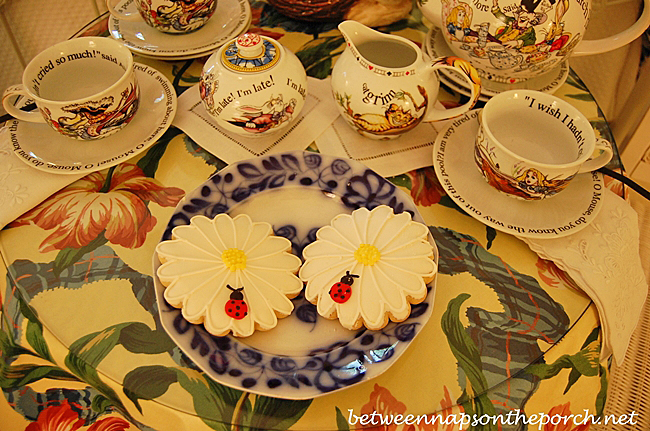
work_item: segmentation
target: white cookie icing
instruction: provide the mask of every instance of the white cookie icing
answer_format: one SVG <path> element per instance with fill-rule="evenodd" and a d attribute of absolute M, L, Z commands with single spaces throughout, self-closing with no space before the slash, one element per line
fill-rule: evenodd
<path fill-rule="evenodd" d="M 212 335 L 224 335 L 231 331 L 236 336 L 250 336 L 255 329 L 267 330 L 276 326 L 278 317 L 285 317 L 293 311 L 293 303 L 289 300 L 302 290 L 303 284 L 295 274 L 300 266 L 301 259 L 287 251 L 291 249 L 291 242 L 286 238 L 274 236 L 269 223 L 252 221 L 248 215 L 242 214 L 232 218 L 225 214 L 219 214 L 213 220 L 203 216 L 193 216 L 189 225 L 175 227 L 172 231 L 172 239 L 158 244 L 156 250 L 162 263 L 157 272 L 160 281 L 166 286 L 164 297 L 173 306 L 181 309 L 184 318 L 193 323 L 202 323 Z M 233 292 L 227 285 L 234 289 L 244 288 L 241 292 L 248 311 L 244 318 L 230 317 L 224 310 Z"/>
<path fill-rule="evenodd" d="M 395 214 L 389 206 L 381 205 L 370 211 L 365 208 L 355 210 L 351 215 L 344 214 L 336 216 L 329 225 L 318 229 L 316 241 L 306 247 L 303 252 L 304 263 L 299 272 L 300 278 L 307 283 L 305 294 L 306 299 L 315 304 L 320 315 L 329 318 L 338 317 L 342 325 L 349 329 L 356 329 L 362 325 L 370 329 L 377 330 L 385 326 L 389 318 L 394 321 L 403 321 L 410 315 L 410 305 L 424 301 L 427 293 L 426 282 L 432 280 L 437 270 L 433 257 L 433 248 L 428 241 L 428 228 L 424 224 L 412 221 L 409 213 Z M 357 276 L 350 286 L 351 294 L 344 303 L 336 303 L 329 290 L 346 275 L 346 271 Z"/>

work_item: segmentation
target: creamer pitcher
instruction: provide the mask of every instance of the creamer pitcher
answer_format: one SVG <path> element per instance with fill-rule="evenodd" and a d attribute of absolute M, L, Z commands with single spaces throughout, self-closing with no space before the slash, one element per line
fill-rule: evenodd
<path fill-rule="evenodd" d="M 442 57 L 431 61 L 413 42 L 401 37 L 381 33 L 354 21 L 344 21 L 338 26 L 348 45 L 335 65 L 332 74 L 332 90 L 338 106 L 343 116 L 351 126 L 364 136 L 376 139 L 386 139 L 395 138 L 417 126 L 422 121 L 435 121 L 447 119 L 460 115 L 472 108 L 480 94 L 480 80 L 475 69 L 467 61 L 453 57 Z M 439 89 L 439 81 L 436 70 L 442 68 L 450 68 L 461 74 L 467 81 L 471 90 L 471 98 L 466 104 L 450 109 L 441 109 L 434 107 Z"/>

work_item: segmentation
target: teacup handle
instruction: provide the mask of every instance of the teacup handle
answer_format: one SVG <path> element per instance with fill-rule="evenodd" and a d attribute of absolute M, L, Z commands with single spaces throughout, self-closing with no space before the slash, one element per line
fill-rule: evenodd
<path fill-rule="evenodd" d="M 606 165 L 612 159 L 613 155 L 613 151 L 611 143 L 606 140 L 601 138 L 597 138 L 596 141 L 594 153 L 599 152 L 601 153 L 594 158 L 590 158 L 584 163 L 583 163 L 578 172 L 579 173 L 589 172 L 594 171 Z"/>
<path fill-rule="evenodd" d="M 30 98 L 23 85 L 19 84 L 10 87 L 5 90 L 2 99 L 2 104 L 7 113 L 17 119 L 32 122 L 45 123 L 45 119 L 38 110 L 34 111 L 24 111 L 19 109 L 12 103 L 9 101 L 15 96 L 22 96 Z"/>
<path fill-rule="evenodd" d="M 481 87 L 480 78 L 475 68 L 467 61 L 457 57 L 450 56 L 448 57 L 440 57 L 434 60 L 431 65 L 432 70 L 445 69 L 453 70 L 461 74 L 468 84 L 471 91 L 470 100 L 464 104 L 454 108 L 446 109 L 439 109 L 434 106 L 430 106 L 423 120 L 427 122 L 443 120 L 459 116 L 470 110 L 476 104 L 481 93 Z"/>
<path fill-rule="evenodd" d="M 117 3 L 121 0 L 106 0 L 106 4 L 107 8 L 111 15 L 115 16 L 121 20 L 128 21 L 141 21 L 143 20 L 139 13 L 126 14 L 122 12 L 117 9 Z"/>

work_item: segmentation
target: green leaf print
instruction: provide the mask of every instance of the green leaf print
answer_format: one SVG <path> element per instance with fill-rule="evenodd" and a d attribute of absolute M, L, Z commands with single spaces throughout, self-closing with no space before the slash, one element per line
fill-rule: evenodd
<path fill-rule="evenodd" d="M 43 337 L 43 329 L 42 325 L 33 309 L 29 307 L 20 290 L 16 289 L 14 296 L 18 300 L 20 311 L 23 316 L 23 318 L 28 320 L 25 336 L 28 343 L 34 350 L 38 356 L 51 362 L 53 362 L 49 349 Z"/>
<path fill-rule="evenodd" d="M 19 387 L 27 385 L 45 378 L 49 379 L 71 381 L 79 381 L 76 377 L 56 366 L 27 364 L 11 365 L 4 361 L 0 361 L 0 388 L 6 389 Z"/>
<path fill-rule="evenodd" d="M 342 53 L 341 47 L 345 42 L 343 36 L 330 36 L 317 39 L 306 44 L 295 53 L 304 66 L 308 76 L 314 77 L 320 79 L 324 79 L 328 77 L 331 71 L 334 58 Z"/>
<path fill-rule="evenodd" d="M 255 398 L 252 419 L 250 424 L 251 430 L 287 430 L 301 418 L 311 404 L 312 400 L 288 400 L 261 396 Z"/>
<path fill-rule="evenodd" d="M 450 301 L 445 312 L 442 317 L 441 326 L 447 338 L 450 347 L 466 379 L 464 391 L 458 401 L 463 407 L 465 413 L 470 416 L 474 414 L 478 416 L 487 415 L 494 416 L 496 412 L 492 402 L 486 392 L 489 388 L 488 383 L 483 373 L 483 368 L 480 354 L 476 345 L 472 339 L 467 333 L 459 318 L 460 307 L 471 295 L 462 293 Z M 485 431 L 498 429 L 494 423 L 480 428 Z"/>
<path fill-rule="evenodd" d="M 154 365 L 140 367 L 130 371 L 125 377 L 123 383 L 123 390 L 126 395 L 135 405 L 142 415 L 142 409 L 139 402 L 140 399 L 148 400 L 152 400 L 164 394 L 168 389 L 170 385 L 178 381 L 176 370 L 163 366 Z"/>
<path fill-rule="evenodd" d="M 229 405 L 228 402 L 218 396 L 211 388 L 211 386 L 203 375 L 195 371 L 188 369 L 178 369 L 177 377 L 180 385 L 192 396 L 194 408 L 197 414 L 207 426 L 218 431 L 230 431 L 230 424 L 233 417 L 234 405 Z"/>
<path fill-rule="evenodd" d="M 137 163 L 137 165 L 147 177 L 153 178 L 158 168 L 159 163 L 167 148 L 172 139 L 183 133 L 181 130 L 175 127 L 170 127 L 156 143 L 155 145 L 151 147 L 141 159 Z"/>
<path fill-rule="evenodd" d="M 55 277 L 59 278 L 62 272 L 80 260 L 85 254 L 90 252 L 107 243 L 108 241 L 105 237 L 103 231 L 98 237 L 80 248 L 76 248 L 68 247 L 60 250 L 53 262 L 53 267 L 52 269 Z"/>
<path fill-rule="evenodd" d="M 576 370 L 582 376 L 587 376 L 591 377 L 599 375 L 600 368 L 599 359 L 600 345 L 599 341 L 591 341 L 584 349 L 573 355 L 564 354 L 551 364 L 531 364 L 526 371 L 542 379 L 547 379 L 555 376 L 564 369 L 569 368 Z"/>
<path fill-rule="evenodd" d="M 37 356 L 37 354 L 19 345 L 17 345 L 11 337 L 9 333 L 2 330 L 0 333 L 0 359 L 8 360 L 9 359 L 23 354 L 28 355 Z"/>
<path fill-rule="evenodd" d="M 337 427 L 338 431 L 349 431 L 349 424 L 347 420 L 339 408 L 340 407 L 335 407 L 336 411 L 336 417 Z"/>
<path fill-rule="evenodd" d="M 406 174 L 402 174 L 397 176 L 388 178 L 390 182 L 391 182 L 397 186 L 407 188 L 405 189 L 411 190 L 412 186 L 412 182 L 410 176 Z"/>
<path fill-rule="evenodd" d="M 134 353 L 159 354 L 173 349 L 176 345 L 171 339 L 166 332 L 158 330 L 152 330 L 146 324 L 139 322 L 134 322 L 122 328 L 119 334 L 118 343 L 122 345 L 128 351 Z"/>
<path fill-rule="evenodd" d="M 569 375 L 568 382 L 567 386 L 562 394 L 566 394 L 571 387 L 575 384 L 582 375 L 578 370 L 574 368 L 571 371 Z M 594 341 L 598 340 L 598 338 L 600 331 L 600 327 L 595 327 L 592 331 L 587 337 L 585 341 L 581 347 L 581 350 Z"/>

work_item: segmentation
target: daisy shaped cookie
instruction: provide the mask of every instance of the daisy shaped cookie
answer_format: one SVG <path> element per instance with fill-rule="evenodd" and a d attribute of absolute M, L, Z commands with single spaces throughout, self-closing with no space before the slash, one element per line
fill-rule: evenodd
<path fill-rule="evenodd" d="M 243 337 L 251 335 L 256 330 L 268 330 L 276 326 L 278 318 L 289 316 L 293 309 L 292 299 L 302 290 L 303 284 L 296 275 L 302 261 L 297 256 L 290 254 L 291 242 L 285 238 L 274 236 L 270 224 L 263 222 L 253 222 L 248 215 L 243 214 L 232 218 L 225 214 L 219 214 L 213 220 L 203 216 L 193 216 L 189 225 L 175 227 L 172 231 L 172 239 L 158 244 L 156 250 L 162 263 L 156 274 L 165 286 L 164 297 L 169 304 L 182 310 L 183 317 L 191 323 L 203 323 L 207 331 L 216 336 L 222 336 L 232 331 L 233 335 Z"/>
<path fill-rule="evenodd" d="M 403 321 L 409 316 L 411 309 L 410 305 L 422 302 L 427 294 L 426 284 L 433 280 L 437 271 L 432 246 L 428 241 L 428 228 L 424 224 L 412 221 L 409 213 L 395 214 L 389 206 L 381 205 L 370 211 L 365 208 L 355 210 L 351 215 L 343 214 L 335 217 L 330 224 L 319 229 L 314 242 L 306 247 L 303 252 L 304 263 L 300 270 L 300 278 L 307 283 L 305 293 L 306 299 L 317 305 L 318 314 L 331 319 L 338 318 L 346 329 L 357 329 L 363 325 L 369 329 L 376 330 L 383 328 L 389 321 Z"/>

